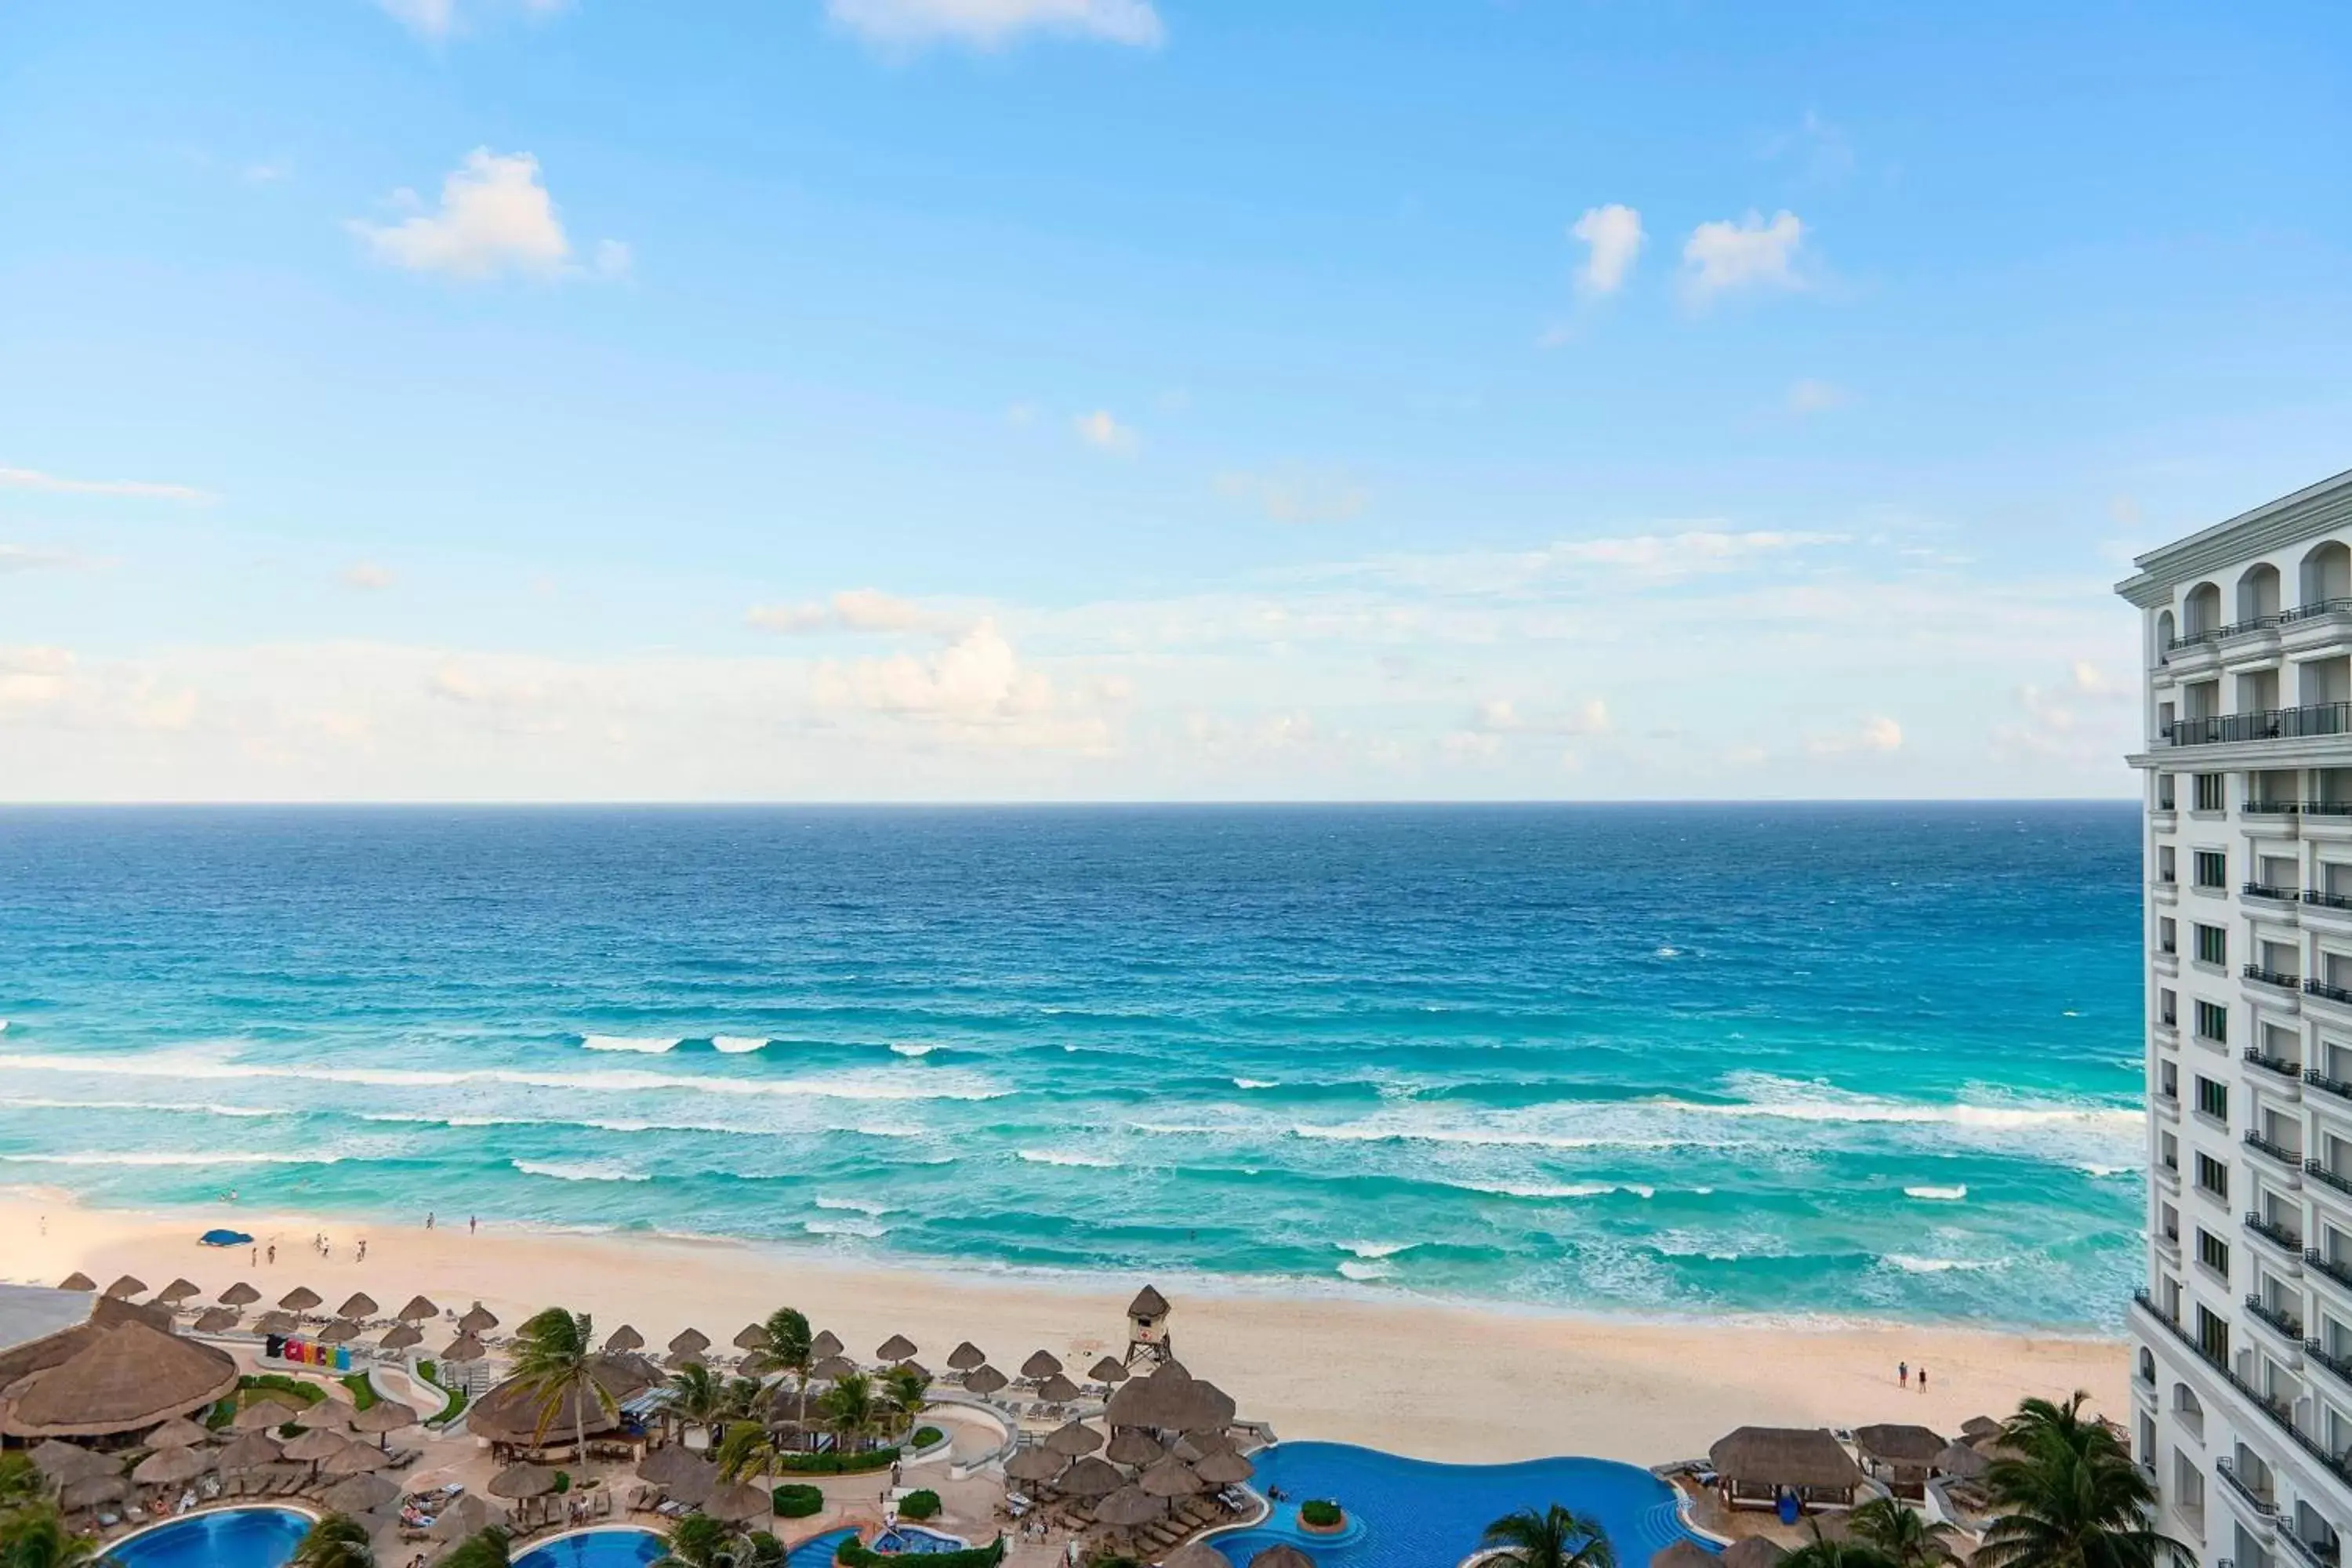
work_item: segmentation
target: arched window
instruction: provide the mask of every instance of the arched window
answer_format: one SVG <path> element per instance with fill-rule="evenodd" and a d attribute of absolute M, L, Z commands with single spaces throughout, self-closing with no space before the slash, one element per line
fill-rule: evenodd
<path fill-rule="evenodd" d="M 2195 636 L 2217 630 L 2222 625 L 2221 592 L 2217 584 L 2208 582 L 2197 585 L 2187 595 L 2183 607 L 2183 636 Z"/>
<path fill-rule="evenodd" d="M 2240 577 L 2237 588 L 2239 622 L 2249 622 L 2277 616 L 2281 608 L 2280 575 L 2275 567 L 2264 562 L 2251 567 Z"/>
<path fill-rule="evenodd" d="M 2158 663 L 2164 662 L 2177 635 L 2175 618 L 2170 609 L 2160 611 L 2156 620 L 2156 658 Z"/>
<path fill-rule="evenodd" d="M 2139 1375 L 2143 1381 L 2151 1384 L 2156 1383 L 2156 1363 L 2151 1351 L 2144 1346 L 2139 1349 L 2138 1357 Z"/>
<path fill-rule="evenodd" d="M 2301 566 L 2301 603 L 2307 607 L 2352 598 L 2352 551 L 2342 542 L 2327 541 L 2313 548 L 2304 558 Z"/>

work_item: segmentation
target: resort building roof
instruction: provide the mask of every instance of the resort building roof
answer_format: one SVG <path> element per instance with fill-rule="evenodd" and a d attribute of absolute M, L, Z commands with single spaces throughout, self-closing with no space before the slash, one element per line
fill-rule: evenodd
<path fill-rule="evenodd" d="M 238 1372 L 234 1359 L 217 1348 L 157 1330 L 144 1321 L 131 1321 L 100 1331 L 62 1362 L 19 1378 L 0 1394 L 0 1432 L 20 1436 L 100 1436 L 145 1428 L 213 1403 L 236 1386 Z"/>

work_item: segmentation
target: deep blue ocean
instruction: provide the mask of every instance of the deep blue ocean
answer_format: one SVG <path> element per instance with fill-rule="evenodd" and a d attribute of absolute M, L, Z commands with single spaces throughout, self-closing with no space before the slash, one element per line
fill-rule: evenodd
<path fill-rule="evenodd" d="M 0 1183 L 71 1188 L 96 1203 L 452 1216 L 754 1237 L 835 1253 L 997 1268 L 1128 1271 L 1566 1307 L 2112 1325 L 2137 1269 L 2142 1179 L 2137 806 L 2042 804 L 946 809 L 10 809 L 0 826 Z"/>

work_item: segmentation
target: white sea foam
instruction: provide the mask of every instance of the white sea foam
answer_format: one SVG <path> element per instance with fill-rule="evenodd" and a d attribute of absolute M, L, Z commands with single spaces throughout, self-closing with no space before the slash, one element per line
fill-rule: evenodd
<path fill-rule="evenodd" d="M 1906 1186 L 1903 1189 L 1906 1196 L 1917 1200 L 1955 1202 L 1966 1199 L 1969 1190 L 1965 1184 L 1948 1186 L 1924 1185 Z"/>
<path fill-rule="evenodd" d="M 1677 1146 L 1674 1140 L 1562 1135 L 1465 1129 L 1355 1123 L 1349 1124 L 1297 1124 L 1289 1129 L 1292 1135 L 1299 1138 L 1367 1142 L 1422 1142 L 1479 1147 L 1529 1147 L 1562 1150 L 1593 1148 L 1662 1149 Z"/>
<path fill-rule="evenodd" d="M 1863 1100 L 1810 1100 L 1711 1104 L 1663 1099 L 1641 1102 L 1648 1107 L 1705 1116 L 1788 1120 L 1812 1122 L 1943 1124 L 1996 1130 L 2073 1126 L 2138 1132 L 2144 1125 L 2143 1112 L 2120 1108 L 1991 1106 L 1965 1103 L 1923 1104 Z"/>
<path fill-rule="evenodd" d="M 872 1238 L 887 1234 L 889 1227 L 869 1219 L 852 1220 L 811 1219 L 803 1222 L 803 1228 L 805 1233 L 819 1236 L 842 1236 Z"/>
<path fill-rule="evenodd" d="M 2095 1178 L 2107 1178 L 2130 1174 L 2137 1170 L 2137 1166 L 2084 1163 L 2076 1168 Z"/>
<path fill-rule="evenodd" d="M 819 1194 L 814 1200 L 815 1206 L 824 1210 L 858 1212 L 874 1217 L 894 1212 L 889 1205 L 868 1199 Z"/>
<path fill-rule="evenodd" d="M 1279 1087 L 1278 1081 L 1257 1079 L 1235 1076 L 1232 1080 L 1235 1088 L 1244 1090 L 1252 1090 Z"/>
<path fill-rule="evenodd" d="M 0 1107 L 22 1109 L 119 1110 L 155 1113 L 199 1114 L 235 1118 L 265 1118 L 298 1113 L 285 1108 L 252 1107 L 214 1103 L 162 1102 L 128 1100 L 82 1100 L 22 1097 L 0 1097 Z"/>
<path fill-rule="evenodd" d="M 516 1159 L 509 1163 L 519 1173 L 570 1182 L 646 1182 L 652 1179 L 649 1173 L 606 1163 L 586 1162 L 578 1163 L 541 1162 Z"/>
<path fill-rule="evenodd" d="M 220 1151 L 202 1152 L 143 1152 L 92 1151 L 44 1153 L 12 1153 L 0 1155 L 0 1162 L 14 1163 L 47 1163 L 76 1166 L 168 1167 L 227 1165 L 329 1164 L 339 1163 L 341 1155 L 321 1153 L 307 1154 Z"/>
<path fill-rule="evenodd" d="M 1101 1168 L 1118 1168 L 1118 1163 L 1112 1160 L 1062 1151 L 1022 1149 L 1016 1152 L 1018 1158 L 1024 1162 L 1066 1167 Z"/>
<path fill-rule="evenodd" d="M 1412 1242 L 1354 1241 L 1335 1243 L 1340 1247 L 1364 1259 L 1381 1259 L 1408 1250 L 1420 1244 Z"/>
<path fill-rule="evenodd" d="M 1654 955 L 1663 958 L 1672 958 L 1680 956 L 1682 950 L 1671 945 L 1661 945 L 1654 950 Z"/>
<path fill-rule="evenodd" d="M 583 1047 L 593 1051 L 661 1054 L 670 1051 L 682 1042 L 682 1038 L 675 1037 L 668 1038 L 597 1035 L 593 1034 L 583 1037 Z"/>
<path fill-rule="evenodd" d="M 888 1047 L 894 1054 L 917 1058 L 926 1056 L 938 1048 L 935 1045 L 923 1043 L 894 1043 Z"/>
<path fill-rule="evenodd" d="M 1981 1271 L 2003 1267 L 2002 1260 L 1980 1260 L 1927 1258 L 1899 1254 L 1887 1254 L 1882 1260 L 1898 1270 L 1908 1273 L 1937 1273 L 1950 1271 Z"/>
<path fill-rule="evenodd" d="M 1555 1184 L 1503 1182 L 1499 1183 L 1451 1183 L 1470 1191 L 1524 1199 L 1565 1199 L 1601 1195 L 1620 1190 L 1618 1184 L 1608 1183 L 1584 1183 Z M 1625 1188 L 1645 1197 L 1654 1195 L 1653 1188 Z"/>
<path fill-rule="evenodd" d="M 769 1043 L 765 1037 L 749 1037 L 719 1035 L 712 1037 L 713 1049 L 723 1054 L 746 1054 L 760 1051 Z"/>
<path fill-rule="evenodd" d="M 1351 1280 L 1361 1281 L 1376 1280 L 1391 1277 L 1395 1271 L 1394 1267 L 1383 1261 L 1369 1261 L 1349 1259 L 1341 1261 L 1337 1267 L 1339 1274 Z"/>

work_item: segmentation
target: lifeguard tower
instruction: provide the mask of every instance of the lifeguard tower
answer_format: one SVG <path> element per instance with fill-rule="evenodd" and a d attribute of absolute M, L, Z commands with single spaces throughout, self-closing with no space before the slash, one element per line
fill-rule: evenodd
<path fill-rule="evenodd" d="M 1171 1336 L 1169 1322 L 1171 1305 L 1156 1289 L 1147 1283 L 1129 1306 L 1129 1341 L 1125 1363 L 1131 1368 L 1160 1366 L 1173 1358 Z"/>

